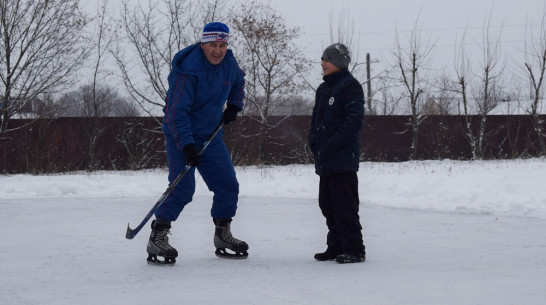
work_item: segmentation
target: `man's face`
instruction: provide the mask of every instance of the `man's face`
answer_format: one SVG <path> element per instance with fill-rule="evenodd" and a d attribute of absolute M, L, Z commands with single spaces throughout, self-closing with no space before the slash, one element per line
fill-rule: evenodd
<path fill-rule="evenodd" d="M 201 46 L 208 61 L 213 65 L 217 65 L 221 63 L 224 58 L 227 51 L 227 43 L 223 42 L 208 42 L 206 43 L 202 43 Z"/>

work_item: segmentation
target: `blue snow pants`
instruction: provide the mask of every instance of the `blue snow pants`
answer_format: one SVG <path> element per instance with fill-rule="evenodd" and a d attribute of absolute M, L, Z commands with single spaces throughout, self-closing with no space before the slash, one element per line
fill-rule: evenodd
<path fill-rule="evenodd" d="M 224 142 L 220 139 L 210 143 L 208 147 L 204 150 L 200 163 L 196 168 L 210 191 L 214 193 L 211 211 L 211 216 L 215 218 L 230 218 L 235 216 L 237 206 L 239 190 L 239 186 L 232 161 Z M 155 217 L 170 221 L 175 221 L 186 205 L 191 202 L 195 191 L 195 171 L 196 167 L 191 167 L 172 192 L 158 208 L 155 213 Z M 176 178 L 186 167 L 185 153 L 177 149 L 174 139 L 170 135 L 166 135 L 166 142 L 167 156 L 169 167 L 169 182 L 172 183 Z"/>

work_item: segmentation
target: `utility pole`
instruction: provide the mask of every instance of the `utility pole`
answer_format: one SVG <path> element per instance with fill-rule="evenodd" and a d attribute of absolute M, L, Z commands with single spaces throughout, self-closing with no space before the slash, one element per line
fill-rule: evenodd
<path fill-rule="evenodd" d="M 372 101 L 371 84 L 371 66 L 370 53 L 366 53 L 366 62 L 367 82 L 367 97 L 366 101 L 369 114 L 374 114 L 371 101 Z"/>

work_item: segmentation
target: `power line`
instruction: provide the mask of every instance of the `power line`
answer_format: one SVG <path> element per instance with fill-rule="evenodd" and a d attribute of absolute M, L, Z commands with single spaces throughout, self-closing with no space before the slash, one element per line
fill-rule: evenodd
<path fill-rule="evenodd" d="M 442 28 L 438 28 L 422 29 L 417 32 L 434 32 L 447 31 L 470 30 L 475 30 L 477 29 L 482 30 L 486 29 L 509 28 L 518 28 L 527 27 L 540 26 L 540 23 L 533 23 L 529 24 L 518 24 L 504 25 L 482 26 L 455 27 Z M 386 34 L 403 33 L 412 32 L 415 30 L 380 30 L 378 31 L 359 31 L 354 33 L 359 35 L 376 34 Z M 301 36 L 330 36 L 330 33 L 311 33 L 309 34 L 304 34 Z"/>

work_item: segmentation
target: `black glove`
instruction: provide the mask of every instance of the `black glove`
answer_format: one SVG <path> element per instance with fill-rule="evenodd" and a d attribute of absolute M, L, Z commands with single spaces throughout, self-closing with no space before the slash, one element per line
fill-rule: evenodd
<path fill-rule="evenodd" d="M 230 123 L 235 121 L 237 117 L 237 114 L 239 111 L 238 107 L 232 104 L 227 104 L 227 108 L 224 110 L 223 117 L 223 121 L 224 125 L 228 125 Z"/>
<path fill-rule="evenodd" d="M 185 153 L 185 158 L 187 162 L 190 166 L 198 166 L 201 158 L 201 155 L 199 155 L 195 147 L 195 146 L 194 142 L 190 144 L 186 145 L 183 149 Z"/>

